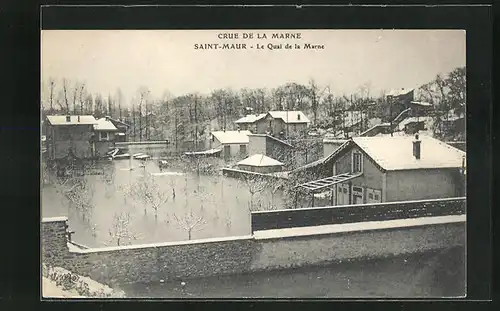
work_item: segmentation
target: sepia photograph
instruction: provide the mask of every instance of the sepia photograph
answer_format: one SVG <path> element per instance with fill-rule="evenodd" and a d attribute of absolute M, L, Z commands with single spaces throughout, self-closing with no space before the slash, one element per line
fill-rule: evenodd
<path fill-rule="evenodd" d="M 206 298 L 462 298 L 467 296 L 466 267 L 466 32 L 462 30 L 333 29 L 325 30 L 230 29 L 226 30 L 41 30 L 40 154 L 41 266 L 42 298 Z"/>

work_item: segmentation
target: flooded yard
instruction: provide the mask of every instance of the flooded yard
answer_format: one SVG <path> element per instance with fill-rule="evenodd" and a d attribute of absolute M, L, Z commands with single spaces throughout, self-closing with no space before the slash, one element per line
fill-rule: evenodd
<path fill-rule="evenodd" d="M 249 185 L 244 181 L 219 175 L 200 175 L 185 170 L 174 162 L 166 169 L 160 170 L 156 161 L 116 160 L 102 165 L 105 169 L 105 175 L 87 175 L 82 177 L 89 187 L 87 191 L 90 198 L 90 207 L 85 214 L 70 204 L 63 194 L 60 187 L 53 184 L 42 185 L 41 206 L 42 217 L 68 216 L 70 228 L 74 233 L 71 238 L 76 242 L 91 247 L 110 246 L 117 245 L 120 239 L 120 245 L 178 241 L 190 239 L 198 239 L 251 234 L 249 202 L 260 201 L 263 205 L 270 204 L 284 208 L 283 194 L 279 191 L 273 193 L 268 189 L 264 189 L 252 196 L 249 191 Z M 157 214 L 152 205 L 133 197 L 129 194 L 139 188 L 141 179 L 147 176 L 158 187 L 154 189 L 164 200 L 157 209 Z"/>

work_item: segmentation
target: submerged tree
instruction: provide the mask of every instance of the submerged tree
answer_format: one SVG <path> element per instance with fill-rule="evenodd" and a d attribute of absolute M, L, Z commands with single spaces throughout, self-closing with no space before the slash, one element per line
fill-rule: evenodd
<path fill-rule="evenodd" d="M 248 203 L 248 207 L 250 211 L 254 211 L 259 210 L 260 206 L 261 206 L 260 201 L 255 199 L 255 195 L 264 191 L 268 187 L 269 183 L 268 179 L 258 174 L 242 174 L 245 183 L 249 192 L 250 196 L 250 202 Z"/>
<path fill-rule="evenodd" d="M 68 205 L 68 207 L 72 206 L 78 211 L 80 212 L 83 221 L 87 223 L 90 219 L 91 212 L 93 207 L 93 198 L 95 190 L 91 183 L 89 183 L 86 179 L 79 177 L 72 177 L 64 179 L 60 179 L 56 186 L 59 192 L 62 193 L 63 197 Z"/>
<path fill-rule="evenodd" d="M 130 213 L 126 212 L 122 212 L 120 213 L 115 213 L 113 217 L 112 227 L 109 230 L 109 238 L 108 242 L 105 242 L 105 245 L 112 245 L 116 244 L 118 246 L 131 244 L 131 241 L 137 240 L 141 236 L 135 233 L 131 230 L 130 225 L 131 218 Z"/>
<path fill-rule="evenodd" d="M 194 232 L 203 230 L 203 226 L 207 223 L 203 216 L 200 216 L 196 215 L 191 211 L 189 212 L 184 214 L 180 216 L 179 216 L 174 213 L 173 216 L 174 219 L 177 223 L 180 228 L 188 233 L 188 240 L 192 240 L 192 233 Z"/>
<path fill-rule="evenodd" d="M 148 206 L 152 208 L 154 212 L 155 220 L 157 220 L 159 211 L 169 200 L 169 196 L 167 191 L 162 190 L 160 186 L 150 174 L 146 174 L 134 183 L 125 186 L 120 189 L 124 194 L 126 196 L 130 197 L 144 205 L 144 213 L 147 214 L 147 208 Z"/>

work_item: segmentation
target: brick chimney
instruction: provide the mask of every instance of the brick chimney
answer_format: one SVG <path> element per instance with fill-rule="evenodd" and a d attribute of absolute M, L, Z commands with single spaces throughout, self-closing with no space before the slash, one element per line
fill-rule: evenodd
<path fill-rule="evenodd" d="M 301 121 L 300 120 L 300 114 L 297 114 L 297 120 Z"/>
<path fill-rule="evenodd" d="M 71 122 L 71 117 L 72 116 L 68 115 L 66 117 L 66 122 Z"/>
<path fill-rule="evenodd" d="M 418 161 L 421 157 L 421 140 L 419 140 L 419 135 L 417 134 L 416 133 L 415 138 L 413 141 L 413 155 Z"/>
<path fill-rule="evenodd" d="M 80 122 L 80 115 L 78 115 L 77 118 L 78 122 Z"/>

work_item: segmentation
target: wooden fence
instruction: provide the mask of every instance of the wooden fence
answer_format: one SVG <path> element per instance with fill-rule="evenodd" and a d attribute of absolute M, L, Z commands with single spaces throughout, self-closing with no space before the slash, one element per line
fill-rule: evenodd
<path fill-rule="evenodd" d="M 456 215 L 465 214 L 466 206 L 466 200 L 464 196 L 458 198 L 454 198 L 414 201 L 410 201 L 368 204 L 337 206 L 284 210 L 270 211 L 259 211 L 251 213 L 251 219 L 252 231 L 313 226 L 362 222 L 391 220 L 412 218 Z"/>

